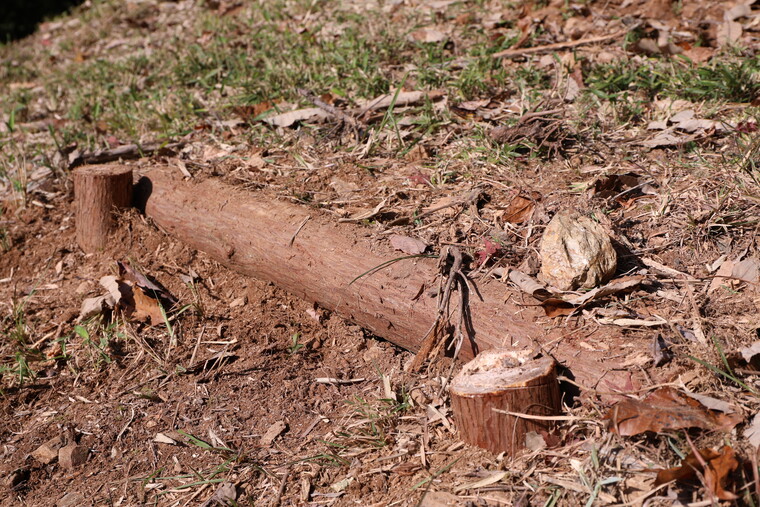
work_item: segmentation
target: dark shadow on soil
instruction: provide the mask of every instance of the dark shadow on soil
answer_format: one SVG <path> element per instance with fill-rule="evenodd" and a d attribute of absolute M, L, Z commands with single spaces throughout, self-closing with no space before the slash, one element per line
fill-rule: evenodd
<path fill-rule="evenodd" d="M 25 37 L 33 33 L 40 22 L 64 13 L 73 7 L 82 4 L 84 0 L 2 0 L 0 4 L 0 43 L 5 43 Z"/>

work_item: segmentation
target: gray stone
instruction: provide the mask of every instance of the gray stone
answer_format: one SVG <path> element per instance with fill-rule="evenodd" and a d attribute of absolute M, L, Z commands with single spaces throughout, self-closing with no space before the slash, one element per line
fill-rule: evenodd
<path fill-rule="evenodd" d="M 56 504 L 56 507 L 78 507 L 87 505 L 91 505 L 84 496 L 78 493 L 74 492 L 69 492 L 62 497 Z"/>
<path fill-rule="evenodd" d="M 71 442 L 60 450 L 58 455 L 59 463 L 62 467 L 68 470 L 71 470 L 80 465 L 86 463 L 89 453 L 89 449 L 85 446 L 74 443 L 76 442 Z"/>
<path fill-rule="evenodd" d="M 32 457 L 43 464 L 49 464 L 58 459 L 59 451 L 67 442 L 67 438 L 62 434 L 48 440 L 31 453 Z"/>
<path fill-rule="evenodd" d="M 560 212 L 555 215 L 544 232 L 540 249 L 540 255 L 542 262 L 540 276 L 544 281 L 560 290 L 574 290 L 580 288 L 590 289 L 610 279 L 617 269 L 617 256 L 609 237 L 601 226 L 589 218 L 572 212 Z"/>

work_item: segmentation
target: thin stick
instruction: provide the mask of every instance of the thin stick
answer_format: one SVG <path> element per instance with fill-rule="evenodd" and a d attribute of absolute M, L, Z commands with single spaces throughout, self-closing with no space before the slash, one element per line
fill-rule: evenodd
<path fill-rule="evenodd" d="M 711 504 L 715 504 L 716 501 L 714 493 L 708 484 L 706 478 L 707 473 L 709 470 L 708 465 L 703 457 L 687 433 L 684 433 L 685 437 L 697 461 L 702 467 L 702 474 L 697 470 L 693 470 L 702 483 L 711 500 Z"/>
<path fill-rule="evenodd" d="M 129 420 L 119 433 L 116 438 L 117 442 L 120 439 L 132 423 L 134 421 L 135 415 L 134 407 L 131 407 L 131 415 Z"/>
<path fill-rule="evenodd" d="M 305 225 L 311 218 L 310 214 L 301 222 L 291 238 L 290 239 L 289 243 L 289 247 L 292 247 L 296 238 L 296 237 Z"/>
<path fill-rule="evenodd" d="M 575 416 L 544 416 L 515 412 L 493 408 L 494 412 L 505 414 L 513 417 L 531 420 L 550 421 L 575 421 L 598 422 L 591 419 Z"/>
<path fill-rule="evenodd" d="M 696 302 L 692 285 L 688 284 L 685 287 L 691 305 L 693 324 L 694 322 L 694 332 L 698 340 L 703 344 L 707 344 L 707 339 L 704 333 L 702 325 L 702 320 L 699 308 Z"/>
<path fill-rule="evenodd" d="M 535 47 L 512 49 L 505 50 L 500 52 L 494 53 L 491 57 L 498 58 L 503 58 L 547 52 L 562 49 L 566 49 L 615 39 L 630 32 L 629 28 L 606 36 L 600 36 L 551 44 Z"/>
<path fill-rule="evenodd" d="M 83 153 L 69 164 L 71 168 L 84 164 L 97 164 L 115 161 L 121 159 L 129 159 L 152 155 L 153 153 L 163 149 L 171 150 L 183 148 L 186 142 L 177 142 L 175 143 L 155 143 L 142 145 L 136 144 L 131 144 L 120 146 L 115 148 Z"/>
<path fill-rule="evenodd" d="M 205 324 L 198 336 L 188 367 L 192 367 L 194 364 L 197 352 L 203 335 L 205 331 Z"/>
<path fill-rule="evenodd" d="M 304 89 L 298 89 L 297 92 L 316 106 L 339 119 L 353 128 L 358 136 L 362 136 L 365 129 L 365 125 L 355 118 L 349 115 L 337 108 L 323 101 L 313 93 Z"/>
<path fill-rule="evenodd" d="M 286 488 L 286 484 L 291 472 L 292 467 L 288 467 L 284 475 L 279 488 L 278 493 L 274 500 L 273 505 L 274 507 L 278 507 L 280 505 L 282 497 L 284 494 Z"/>

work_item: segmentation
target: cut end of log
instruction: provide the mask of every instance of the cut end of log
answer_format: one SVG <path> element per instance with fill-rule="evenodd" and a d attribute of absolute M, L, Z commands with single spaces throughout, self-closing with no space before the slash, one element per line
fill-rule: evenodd
<path fill-rule="evenodd" d="M 104 248 L 113 222 L 113 210 L 129 207 L 131 203 L 133 178 L 131 167 L 117 164 L 86 166 L 76 169 L 73 173 L 76 208 L 76 223 L 77 241 L 83 251 L 90 253 Z"/>
<path fill-rule="evenodd" d="M 506 452 L 513 455 L 524 446 L 525 436 L 527 432 L 547 433 L 553 425 L 552 417 L 560 412 L 560 396 L 555 361 L 549 357 L 532 360 L 525 355 L 508 350 L 487 350 L 465 365 L 459 374 L 453 379 L 450 390 L 454 417 L 462 439 L 466 442 L 490 450 L 496 454 Z"/>

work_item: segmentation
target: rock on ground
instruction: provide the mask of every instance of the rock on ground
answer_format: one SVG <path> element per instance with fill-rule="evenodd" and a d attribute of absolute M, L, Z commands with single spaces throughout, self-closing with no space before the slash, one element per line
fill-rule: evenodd
<path fill-rule="evenodd" d="M 561 290 L 574 290 L 580 288 L 590 289 L 610 279 L 617 268 L 617 256 L 609 237 L 601 226 L 589 218 L 572 212 L 560 212 L 555 215 L 545 230 L 540 247 L 540 255 L 542 262 L 540 274 L 544 281 Z"/>

